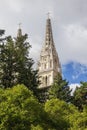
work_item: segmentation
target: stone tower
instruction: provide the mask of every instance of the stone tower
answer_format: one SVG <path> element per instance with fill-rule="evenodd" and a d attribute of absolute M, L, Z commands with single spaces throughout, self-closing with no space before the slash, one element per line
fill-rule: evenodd
<path fill-rule="evenodd" d="M 61 68 L 57 52 L 55 46 L 53 38 L 51 23 L 51 19 L 49 17 L 46 21 L 46 28 L 45 41 L 42 48 L 40 55 L 40 59 L 38 63 L 38 67 L 39 73 L 41 84 L 39 87 L 40 88 L 46 88 L 51 86 L 54 80 L 54 79 L 58 73 L 58 71 L 61 75 Z"/>

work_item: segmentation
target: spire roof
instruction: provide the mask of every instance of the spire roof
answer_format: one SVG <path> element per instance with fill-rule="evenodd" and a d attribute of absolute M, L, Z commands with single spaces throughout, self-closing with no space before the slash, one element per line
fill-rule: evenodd
<path fill-rule="evenodd" d="M 47 45 L 51 45 L 49 44 L 53 43 L 53 36 L 52 32 L 51 19 L 50 20 L 49 15 L 46 22 L 46 29 L 45 40 L 45 44 Z"/>
<path fill-rule="evenodd" d="M 48 87 L 52 85 L 56 76 L 57 76 L 58 72 L 61 74 L 61 66 L 59 60 L 59 59 L 55 46 L 53 38 L 52 29 L 51 22 L 51 18 L 50 20 L 49 15 L 48 13 L 48 17 L 46 21 L 46 28 L 45 39 L 44 44 L 41 51 L 40 56 L 39 64 L 38 65 L 39 75 L 41 83 L 40 88 Z"/>

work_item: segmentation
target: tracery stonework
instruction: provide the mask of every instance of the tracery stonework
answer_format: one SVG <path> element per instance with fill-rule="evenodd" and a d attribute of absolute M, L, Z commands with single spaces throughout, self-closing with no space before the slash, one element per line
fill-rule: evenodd
<path fill-rule="evenodd" d="M 40 54 L 40 58 L 38 63 L 38 67 L 39 73 L 41 84 L 39 87 L 39 88 L 43 88 L 51 86 L 54 81 L 54 79 L 58 73 L 58 71 L 61 75 L 61 68 L 57 52 L 55 46 L 53 38 L 51 23 L 51 21 L 49 17 L 46 22 L 46 28 L 45 41 Z"/>

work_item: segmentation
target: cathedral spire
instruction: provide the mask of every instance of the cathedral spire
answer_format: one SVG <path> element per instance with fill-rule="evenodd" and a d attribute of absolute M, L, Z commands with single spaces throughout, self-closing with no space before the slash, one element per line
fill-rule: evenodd
<path fill-rule="evenodd" d="M 53 84 L 54 80 L 58 73 L 58 71 L 61 75 L 61 68 L 57 52 L 55 46 L 53 38 L 52 29 L 51 23 L 51 19 L 49 17 L 49 15 L 46 21 L 46 31 L 44 45 L 42 48 L 40 55 L 40 58 L 38 66 L 39 74 L 41 83 L 40 88 L 49 87 Z"/>
<path fill-rule="evenodd" d="M 45 44 L 47 45 L 51 45 L 49 44 L 53 43 L 53 36 L 52 32 L 51 19 L 49 18 L 49 14 L 48 12 L 48 17 L 46 21 L 46 29 L 45 40 Z"/>
<path fill-rule="evenodd" d="M 21 23 L 19 23 L 19 28 L 17 33 L 17 37 L 23 36 L 22 35 Z"/>

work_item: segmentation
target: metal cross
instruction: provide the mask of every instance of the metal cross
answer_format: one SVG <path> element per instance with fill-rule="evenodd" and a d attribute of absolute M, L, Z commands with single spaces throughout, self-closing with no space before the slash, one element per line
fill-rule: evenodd
<path fill-rule="evenodd" d="M 50 14 L 52 13 L 49 12 L 47 13 L 48 19 L 50 18 Z"/>
<path fill-rule="evenodd" d="M 21 28 L 21 23 L 17 24 L 19 25 L 19 28 Z"/>

